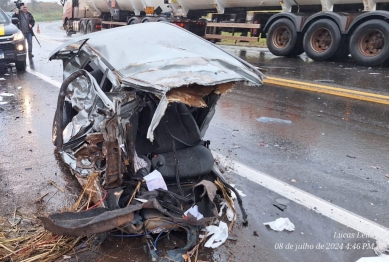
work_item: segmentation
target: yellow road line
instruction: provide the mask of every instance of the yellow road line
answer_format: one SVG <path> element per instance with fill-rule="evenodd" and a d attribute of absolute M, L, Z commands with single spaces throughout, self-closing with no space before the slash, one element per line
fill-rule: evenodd
<path fill-rule="evenodd" d="M 303 90 L 333 95 L 349 98 L 377 103 L 389 105 L 389 96 L 382 95 L 371 93 L 341 88 L 334 87 L 330 86 L 311 83 L 293 80 L 283 79 L 282 78 L 270 77 L 268 76 L 264 81 L 264 83 L 281 86 L 284 86 Z"/>

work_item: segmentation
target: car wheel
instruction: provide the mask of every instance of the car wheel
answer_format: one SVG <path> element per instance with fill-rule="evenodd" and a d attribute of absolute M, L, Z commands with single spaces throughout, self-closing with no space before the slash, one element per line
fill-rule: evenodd
<path fill-rule="evenodd" d="M 372 20 L 364 23 L 359 26 L 352 35 L 350 40 L 349 49 L 352 57 L 358 64 L 366 66 L 375 66 L 379 65 L 383 63 L 388 59 L 389 55 L 389 27 L 387 22 L 380 20 Z"/>
<path fill-rule="evenodd" d="M 24 61 L 17 61 L 15 64 L 15 66 L 18 72 L 22 72 L 25 71 L 26 67 L 26 60 L 22 60 Z"/>
<path fill-rule="evenodd" d="M 306 55 L 310 58 L 315 61 L 320 61 L 327 60 L 333 57 L 339 49 L 341 40 L 341 34 L 339 29 L 335 22 L 326 19 L 322 19 L 315 22 L 309 27 L 304 37 L 303 44 Z"/>
<path fill-rule="evenodd" d="M 287 56 L 292 55 L 295 48 L 296 43 L 297 39 L 297 34 L 295 26 L 289 19 L 284 18 L 276 21 L 271 25 L 267 34 L 267 45 L 270 52 L 275 55 L 280 56 Z"/>

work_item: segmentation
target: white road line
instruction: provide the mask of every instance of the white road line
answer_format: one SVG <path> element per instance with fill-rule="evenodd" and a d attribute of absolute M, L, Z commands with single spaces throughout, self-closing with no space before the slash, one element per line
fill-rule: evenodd
<path fill-rule="evenodd" d="M 61 87 L 62 83 L 58 82 L 59 81 L 54 80 L 47 76 L 43 74 L 36 71 L 31 70 L 30 68 L 26 68 L 26 71 L 34 75 L 51 84 L 59 88 Z"/>
<path fill-rule="evenodd" d="M 372 238 L 389 245 L 389 229 L 338 206 L 330 203 L 326 201 L 286 183 L 261 172 L 255 170 L 247 166 L 235 161 L 233 161 L 218 153 L 212 152 L 215 157 L 220 163 L 222 165 L 232 169 L 239 175 L 248 179 L 281 195 L 293 201 L 310 209 L 331 219 L 346 226 L 362 233 Z"/>

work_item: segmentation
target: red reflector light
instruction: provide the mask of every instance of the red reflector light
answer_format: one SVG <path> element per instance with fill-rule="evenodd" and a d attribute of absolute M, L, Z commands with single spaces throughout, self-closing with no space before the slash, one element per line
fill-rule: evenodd
<path fill-rule="evenodd" d="M 102 27 L 102 25 L 95 25 L 96 30 L 97 29 L 101 29 Z"/>
<path fill-rule="evenodd" d="M 179 27 L 180 25 L 180 27 L 184 27 L 184 23 L 180 23 Z"/>

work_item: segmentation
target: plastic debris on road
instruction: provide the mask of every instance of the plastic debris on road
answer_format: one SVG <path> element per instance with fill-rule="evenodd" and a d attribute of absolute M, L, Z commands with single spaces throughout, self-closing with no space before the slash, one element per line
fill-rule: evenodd
<path fill-rule="evenodd" d="M 161 188 L 162 189 L 167 190 L 167 187 L 162 175 L 158 170 L 155 170 L 143 178 L 146 180 L 147 187 L 149 191 L 150 191 Z"/>
<path fill-rule="evenodd" d="M 226 209 L 226 214 L 227 218 L 230 222 L 236 219 L 236 212 L 234 212 L 235 209 L 234 204 L 232 201 L 232 207 L 226 200 L 222 200 L 219 214 L 217 215 L 222 216 L 223 210 Z M 231 186 L 235 188 L 238 193 L 241 197 L 245 197 L 246 195 L 240 190 L 236 189 L 234 184 L 231 184 Z M 232 190 L 231 192 L 231 200 L 234 201 L 237 197 L 235 193 Z"/>
<path fill-rule="evenodd" d="M 292 121 L 290 120 L 285 120 L 277 118 L 263 117 L 261 117 L 257 119 L 259 122 L 266 123 L 279 123 L 292 124 Z"/>
<path fill-rule="evenodd" d="M 270 227 L 270 228 L 276 231 L 284 231 L 282 230 L 294 231 L 295 227 L 293 223 L 287 218 L 279 218 L 275 220 L 275 221 L 263 223 L 265 225 L 271 226 Z"/>
<path fill-rule="evenodd" d="M 385 257 L 389 262 L 389 245 L 386 243 L 379 241 L 376 242 L 376 247 L 374 247 L 374 252 L 375 252 L 377 256 L 381 257 Z"/>
<path fill-rule="evenodd" d="M 243 193 L 243 191 L 236 189 L 236 190 L 239 194 L 241 197 L 246 197 L 246 194 Z M 232 198 L 234 201 L 236 198 L 236 196 L 234 192 L 231 192 Z M 230 184 L 231 186 L 235 188 L 235 184 Z"/>
<path fill-rule="evenodd" d="M 187 210 L 184 214 L 186 216 L 190 215 L 189 214 L 196 218 L 198 220 L 202 219 L 204 216 L 198 211 L 198 207 L 199 206 L 195 205 L 194 206 Z"/>
<path fill-rule="evenodd" d="M 219 226 L 211 225 L 206 227 L 207 234 L 206 237 L 211 236 L 209 240 L 206 242 L 204 246 L 210 248 L 216 248 L 223 244 L 227 239 L 228 237 L 228 228 L 227 224 L 221 221 L 220 220 Z M 203 237 L 205 236 L 201 236 L 199 237 Z"/>

